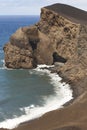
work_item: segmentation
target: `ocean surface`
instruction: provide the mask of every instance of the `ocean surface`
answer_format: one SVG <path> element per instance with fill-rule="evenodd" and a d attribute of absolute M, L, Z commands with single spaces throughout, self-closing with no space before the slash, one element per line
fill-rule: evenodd
<path fill-rule="evenodd" d="M 8 42 L 9 41 L 9 37 L 20 27 L 27 26 L 31 25 L 39 21 L 39 16 L 0 16 L 0 128 L 6 128 L 11 129 L 18 126 L 19 124 L 24 122 L 30 120 L 37 118 L 41 116 L 45 113 L 52 110 L 60 108 L 65 103 L 73 98 L 72 95 L 72 90 L 71 90 L 69 85 L 64 83 L 61 83 L 61 79 L 57 74 L 53 74 L 49 72 L 51 71 L 41 69 L 41 68 L 47 66 L 45 65 L 37 65 L 39 66 L 35 69 L 30 70 L 22 69 L 16 70 L 18 69 L 12 70 L 14 69 L 7 69 L 4 64 L 4 55 L 3 48 L 4 44 Z"/>

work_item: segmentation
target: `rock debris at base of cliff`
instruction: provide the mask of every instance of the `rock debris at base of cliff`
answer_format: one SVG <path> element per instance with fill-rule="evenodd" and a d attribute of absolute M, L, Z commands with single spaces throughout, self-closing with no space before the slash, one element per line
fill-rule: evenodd
<path fill-rule="evenodd" d="M 87 76 L 87 23 L 87 12 L 67 5 L 61 4 L 56 4 L 51 6 L 45 7 L 41 9 L 41 16 L 40 21 L 36 24 L 32 26 L 23 27 L 19 29 L 10 37 L 10 41 L 4 46 L 5 60 L 5 65 L 9 68 L 26 68 L 28 69 L 33 68 L 37 66 L 37 64 L 43 64 L 52 65 L 54 60 L 53 57 L 54 52 L 55 52 L 61 57 L 66 60 L 66 61 L 63 66 L 56 66 L 56 72 L 60 73 L 61 75 L 62 76 L 72 82 L 76 82 L 81 79 Z"/>

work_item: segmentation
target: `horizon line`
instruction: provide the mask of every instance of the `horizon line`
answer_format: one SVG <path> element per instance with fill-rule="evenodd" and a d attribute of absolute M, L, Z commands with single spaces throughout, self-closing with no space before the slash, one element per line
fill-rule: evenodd
<path fill-rule="evenodd" d="M 40 16 L 39 14 L 35 15 L 37 14 L 33 15 L 35 14 L 28 14 L 30 15 L 26 14 L 21 15 L 23 14 L 0 14 L 0 16 Z"/>

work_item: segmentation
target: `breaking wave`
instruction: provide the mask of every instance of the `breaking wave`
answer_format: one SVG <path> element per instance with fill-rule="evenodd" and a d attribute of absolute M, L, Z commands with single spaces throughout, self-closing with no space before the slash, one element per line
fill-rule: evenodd
<path fill-rule="evenodd" d="M 44 114 L 50 111 L 55 110 L 64 106 L 62 105 L 64 104 L 72 99 L 73 99 L 72 90 L 71 90 L 69 85 L 63 82 L 62 84 L 61 81 L 61 77 L 59 77 L 59 75 L 55 73 L 51 73 L 48 69 L 45 69 L 45 67 L 47 68 L 52 67 L 54 66 L 39 65 L 37 68 L 29 71 L 30 74 L 37 74 L 41 75 L 46 74 L 49 76 L 50 80 L 50 85 L 51 83 L 54 87 L 55 95 L 48 96 L 44 96 L 41 98 L 43 98 L 45 102 L 46 103 L 42 105 L 44 106 L 37 106 L 33 104 L 32 104 L 28 107 L 19 108 L 21 109 L 19 110 L 26 114 L 24 114 L 19 117 L 18 118 L 15 114 L 13 119 L 7 119 L 2 122 L 0 122 L 0 128 L 3 128 L 12 129 L 16 127 L 20 124 L 27 121 L 32 120 L 36 118 L 38 118 L 42 116 Z"/>

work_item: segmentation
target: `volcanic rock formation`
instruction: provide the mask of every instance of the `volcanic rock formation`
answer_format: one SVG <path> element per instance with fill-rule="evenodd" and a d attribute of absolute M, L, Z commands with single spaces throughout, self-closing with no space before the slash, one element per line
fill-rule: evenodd
<path fill-rule="evenodd" d="M 73 96 L 75 97 L 79 96 L 72 104 L 64 108 L 57 111 L 51 112 L 36 120 L 33 122 L 32 120 L 28 125 L 27 123 L 23 126 L 23 125 L 19 127 L 17 130 L 21 130 L 21 128 L 22 127 L 23 130 L 27 129 L 36 130 L 36 128 L 41 130 L 87 130 L 87 114 L 86 116 L 87 110 L 87 12 L 67 5 L 61 4 L 56 4 L 51 6 L 45 7 L 41 9 L 41 18 L 39 22 L 33 26 L 24 27 L 17 30 L 11 37 L 9 43 L 8 43 L 4 46 L 5 60 L 5 65 L 9 68 L 28 68 L 28 69 L 36 67 L 39 64 L 45 64 L 50 65 L 56 62 L 59 64 L 56 64 L 54 68 L 51 68 L 51 71 L 56 72 L 66 81 L 71 84 L 74 94 Z"/>
<path fill-rule="evenodd" d="M 61 58 L 63 58 L 65 62 L 63 66 L 59 66 L 55 68 L 57 72 L 61 74 L 62 77 L 68 78 L 69 81 L 76 81 L 87 76 L 87 24 L 86 26 L 87 20 L 87 12 L 67 5 L 61 4 L 56 4 L 51 6 L 45 7 L 41 9 L 41 17 L 39 22 L 33 26 L 24 27 L 17 30 L 11 37 L 9 43 L 8 43 L 4 46 L 5 58 L 5 65 L 9 68 L 32 68 L 37 66 L 37 64 L 45 64 L 50 65 L 54 62 L 54 58 L 53 55 L 55 51 L 59 57 L 60 55 L 60 60 L 56 62 L 61 62 L 62 60 Z"/>

